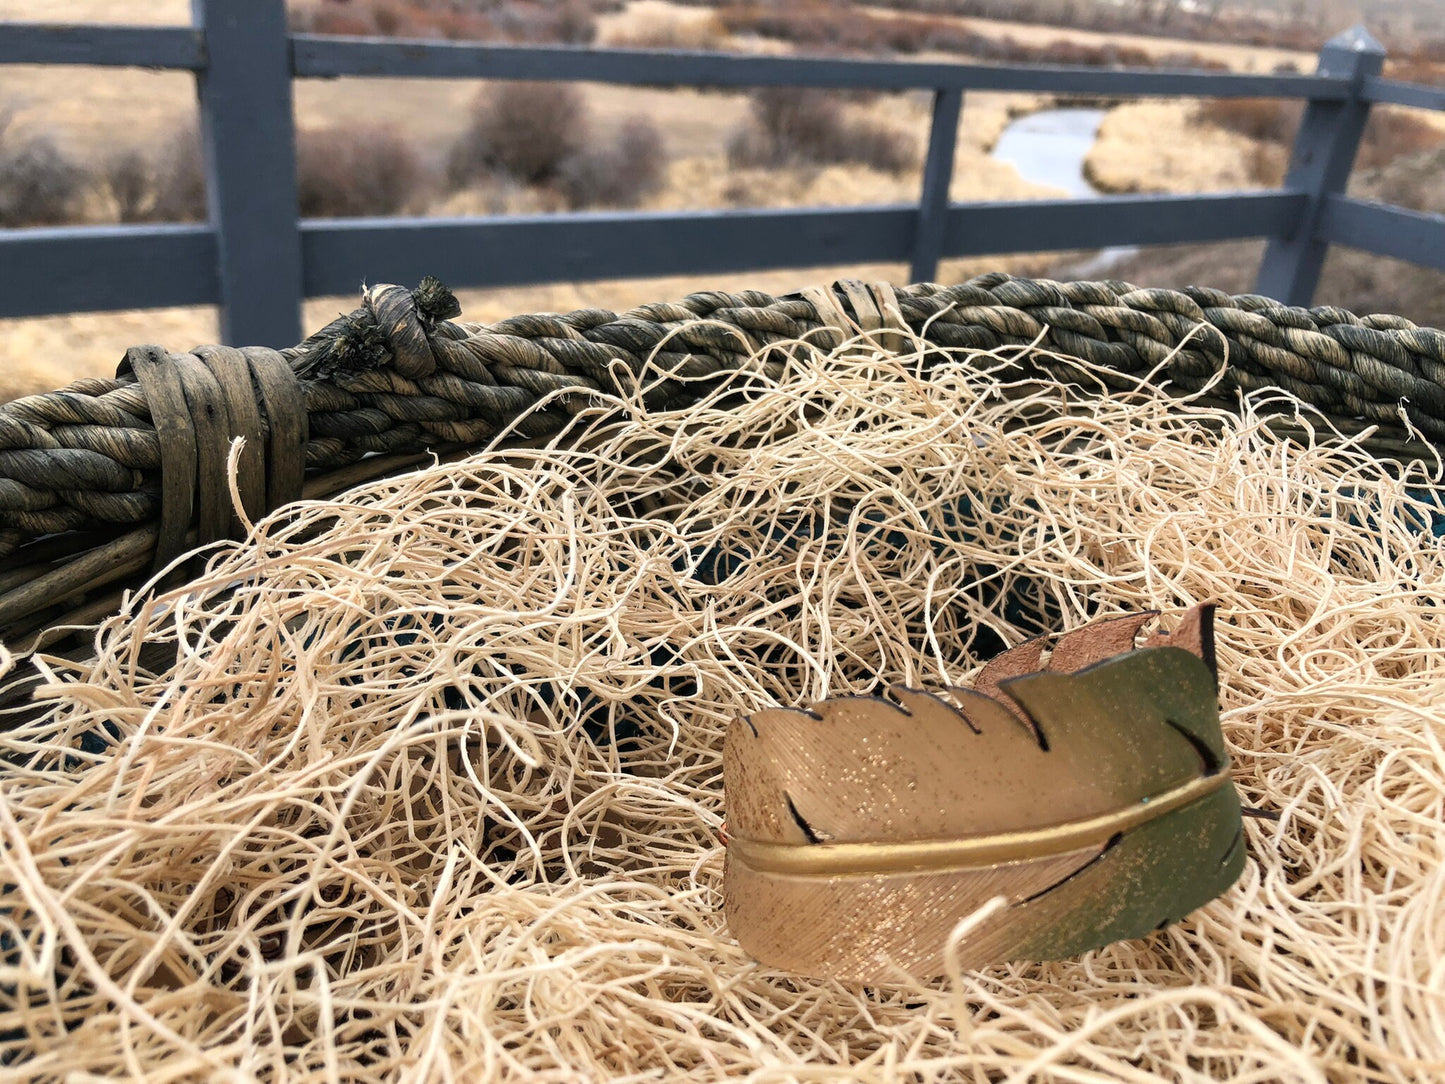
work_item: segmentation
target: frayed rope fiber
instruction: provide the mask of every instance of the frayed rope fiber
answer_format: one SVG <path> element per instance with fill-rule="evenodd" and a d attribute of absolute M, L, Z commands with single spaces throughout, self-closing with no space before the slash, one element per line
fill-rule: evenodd
<path fill-rule="evenodd" d="M 1070 387 L 1019 380 L 1018 347 L 942 359 L 893 331 L 887 350 L 865 337 L 771 374 L 758 367 L 683 410 L 653 411 L 626 395 L 605 403 L 615 421 L 539 448 L 500 448 L 285 510 L 216 550 L 202 578 L 178 590 L 139 592 L 95 633 L 93 661 L 38 657 L 48 711 L 1 738 L 0 1064 L 39 1080 L 506 1080 L 1425 1081 L 1445 1077 L 1445 688 L 1445 560 L 1427 465 L 1383 464 L 1302 406 L 1290 441 L 1264 425 L 1257 401 L 1232 412 L 1150 390 Z M 1220 604 L 1220 693 L 1234 776 L 1247 803 L 1277 815 L 1248 821 L 1248 868 L 1235 888 L 1179 925 L 1075 959 L 867 989 L 797 978 L 752 963 L 721 920 L 722 735 L 742 712 L 886 686 L 960 683 L 998 647 L 1109 614 L 1211 601 Z"/>

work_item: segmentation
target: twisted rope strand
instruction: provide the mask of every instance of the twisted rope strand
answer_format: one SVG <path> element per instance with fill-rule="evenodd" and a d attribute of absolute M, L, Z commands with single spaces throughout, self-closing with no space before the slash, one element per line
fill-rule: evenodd
<path fill-rule="evenodd" d="M 244 434 L 252 441 L 242 489 L 248 515 L 295 498 L 303 471 L 316 476 L 373 455 L 414 453 L 445 445 L 481 445 L 510 424 L 524 437 L 546 437 L 600 391 L 622 391 L 621 379 L 643 385 L 649 407 L 690 403 L 764 347 L 780 344 L 772 365 L 783 365 L 790 351 L 835 346 L 842 334 L 898 328 L 944 349 L 989 349 L 1033 343 L 1131 377 L 1154 371 L 1184 393 L 1218 379 L 1216 395 L 1280 387 L 1332 417 L 1378 425 L 1386 445 L 1429 457 L 1445 438 L 1445 333 L 1387 315 L 1360 317 L 1336 307 L 1293 308 L 1258 295 L 1231 296 L 1209 288 L 1143 289 L 1118 281 L 1060 283 L 992 273 L 952 286 L 924 283 L 897 289 L 848 281 L 779 298 L 755 291 L 695 293 L 677 302 L 643 305 L 620 314 L 601 309 L 517 316 L 489 326 L 456 321 L 461 309 L 452 293 L 432 278 L 415 290 L 379 285 L 364 292 L 361 306 L 287 351 L 205 349 L 184 356 L 146 347 L 127 356 L 154 356 L 166 374 L 140 381 L 127 362 L 114 380 L 81 380 L 59 391 L 0 405 L 0 556 L 41 535 L 167 521 L 169 544 L 157 558 L 173 555 L 180 523 L 192 524 L 192 504 L 206 507 L 202 543 L 235 526 L 188 474 L 214 478 L 217 442 Z M 196 450 L 181 452 L 186 428 L 200 435 Z M 159 404 L 157 387 L 175 385 L 184 391 Z M 1062 368 L 1044 376 L 1069 379 Z"/>

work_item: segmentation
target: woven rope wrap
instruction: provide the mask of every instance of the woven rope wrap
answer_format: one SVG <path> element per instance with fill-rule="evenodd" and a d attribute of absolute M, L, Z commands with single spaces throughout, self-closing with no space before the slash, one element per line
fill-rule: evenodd
<path fill-rule="evenodd" d="M 230 500 L 227 467 L 232 440 L 242 439 L 236 473 L 237 490 L 244 515 L 252 520 L 301 496 L 307 426 L 304 402 L 296 376 L 280 353 L 262 348 L 201 347 L 186 355 L 169 354 L 158 346 L 129 349 L 119 372 L 134 372 L 146 397 L 160 452 L 160 525 L 154 567 L 161 568 L 187 549 L 187 532 L 195 519 L 197 545 L 242 534 L 242 523 Z"/>
<path fill-rule="evenodd" d="M 83 380 L 57 392 L 0 405 L 0 556 L 38 536 L 155 525 L 155 558 L 162 563 L 189 545 L 236 533 L 223 466 L 233 437 L 246 438 L 237 478 L 244 510 L 251 518 L 299 496 L 303 474 L 323 475 L 370 455 L 481 446 L 507 425 L 520 437 L 546 437 L 602 391 L 642 390 L 650 409 L 685 404 L 708 390 L 711 378 L 735 372 L 769 344 L 768 367 L 781 366 L 797 350 L 827 349 L 862 331 L 886 347 L 906 332 L 944 349 L 991 349 L 1033 343 L 1134 378 L 1151 373 L 1188 392 L 1218 377 L 1221 393 L 1281 387 L 1342 423 L 1377 425 L 1408 454 L 1428 456 L 1445 440 L 1445 334 L 1393 316 L 1358 317 L 1337 307 L 1291 308 L 1257 295 L 1232 296 L 1211 289 L 1139 289 L 1121 281 L 1056 283 L 989 274 L 957 286 L 923 284 L 899 288 L 848 281 L 779 298 L 758 292 L 694 294 L 676 303 L 644 305 L 619 315 L 602 309 L 514 317 L 490 326 L 459 323 L 456 297 L 433 279 L 414 290 L 384 285 L 366 290 L 359 308 L 286 351 L 205 347 L 180 356 L 152 346 L 131 350 L 115 380 Z M 1079 374 L 1062 362 L 1050 375 L 1071 379 Z M 0 581 L 0 627 L 8 613 Z"/>

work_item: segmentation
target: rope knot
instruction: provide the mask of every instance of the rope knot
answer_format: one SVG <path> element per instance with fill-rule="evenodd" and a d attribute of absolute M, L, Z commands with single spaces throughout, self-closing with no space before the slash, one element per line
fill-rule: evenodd
<path fill-rule="evenodd" d="M 333 322 L 309 343 L 309 349 L 296 367 L 297 375 L 313 379 L 345 381 L 345 377 L 389 366 L 402 377 L 413 380 L 434 374 L 438 364 L 430 342 L 439 324 L 459 316 L 462 308 L 453 293 L 437 279 L 428 275 L 415 290 L 391 284 L 376 284 L 364 292 L 360 309 Z"/>

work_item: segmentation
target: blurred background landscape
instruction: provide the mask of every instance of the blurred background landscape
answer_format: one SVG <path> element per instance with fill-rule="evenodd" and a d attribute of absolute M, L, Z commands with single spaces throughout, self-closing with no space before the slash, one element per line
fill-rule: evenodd
<path fill-rule="evenodd" d="M 919 192 L 930 96 L 775 89 L 744 93 L 590 85 L 348 79 L 295 82 L 299 191 L 303 216 L 506 214 L 616 208 L 663 210 L 914 202 Z M 663 0 L 291 0 L 291 26 L 302 32 L 955 61 L 1310 72 L 1324 39 L 1360 21 L 1388 48 L 1386 76 L 1445 86 L 1445 5 L 1438 0 L 885 0 L 870 4 L 815 0 L 737 3 Z M 966 95 L 951 196 L 956 200 L 1022 199 L 1127 192 L 1206 192 L 1278 185 L 1302 106 L 1281 101 L 1084 101 L 1031 95 Z M 0 65 L 0 227 L 202 220 L 205 206 L 192 76 L 134 70 Z M 0 320 L 0 400 L 52 389 L 82 375 L 110 375 L 126 346 L 147 341 L 182 349 L 218 336 L 215 310 L 203 307 Z M 939 277 L 952 282 L 993 268 L 1053 277 L 1110 277 L 1145 285 L 1203 284 L 1239 293 L 1251 288 L 1262 242 L 1099 252 L 1028 254 L 943 263 Z M 518 313 L 667 300 L 697 289 L 750 287 L 779 292 L 846 274 L 902 282 L 906 266 L 875 266 L 460 291 L 465 319 L 487 322 Z M 1445 113 L 1375 107 L 1352 181 L 1350 194 L 1445 214 Z M 1336 247 L 1315 300 L 1445 327 L 1445 275 Z M 0 20 L 168 25 L 190 23 L 189 0 L 0 0 Z M 351 297 L 308 301 L 305 324 L 313 328 L 355 304 Z"/>

